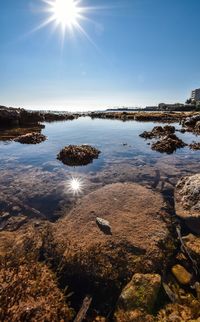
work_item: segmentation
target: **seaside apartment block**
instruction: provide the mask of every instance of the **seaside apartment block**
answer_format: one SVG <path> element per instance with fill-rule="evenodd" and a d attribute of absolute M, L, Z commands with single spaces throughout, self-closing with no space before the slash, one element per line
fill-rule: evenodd
<path fill-rule="evenodd" d="M 198 89 L 196 89 L 192 91 L 191 95 L 191 99 L 193 100 L 200 101 L 200 88 Z"/>

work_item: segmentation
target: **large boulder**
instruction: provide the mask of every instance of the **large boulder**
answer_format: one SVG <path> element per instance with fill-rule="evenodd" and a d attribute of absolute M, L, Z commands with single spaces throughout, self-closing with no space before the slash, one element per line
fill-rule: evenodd
<path fill-rule="evenodd" d="M 175 204 L 176 212 L 177 216 L 178 216 L 185 221 L 185 222 L 192 231 L 198 234 L 200 234 L 200 174 L 194 174 L 196 175 L 188 176 L 184 177 L 179 180 L 176 186 L 175 195 L 176 202 Z"/>
<path fill-rule="evenodd" d="M 69 214 L 57 223 L 54 233 L 54 243 L 61 245 L 65 250 L 62 259 L 63 269 L 61 273 L 67 283 L 73 280 L 79 281 L 79 288 L 81 283 L 88 288 L 93 288 L 102 289 L 108 290 L 114 287 L 120 290 L 124 283 L 128 281 L 134 273 L 139 272 L 143 273 L 154 272 L 163 269 L 168 255 L 174 246 L 166 223 L 168 215 L 162 196 L 158 193 L 137 184 L 127 183 L 128 184 L 117 183 L 105 186 L 93 192 L 82 198 L 80 202 L 75 206 Z M 96 219 L 98 217 L 108 221 L 111 228 L 111 234 L 107 234 L 97 225 Z"/>

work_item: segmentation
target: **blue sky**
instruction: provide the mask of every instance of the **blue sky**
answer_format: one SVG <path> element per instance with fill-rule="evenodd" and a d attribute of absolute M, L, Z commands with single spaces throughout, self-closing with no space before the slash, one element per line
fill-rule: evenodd
<path fill-rule="evenodd" d="M 140 106 L 153 105 L 162 102 L 184 102 L 192 89 L 200 87 L 200 25 L 199 21 L 200 5 L 200 0 L 82 0 L 79 5 L 86 8 L 91 7 L 83 13 L 88 19 L 78 21 L 87 34 L 88 38 L 74 27 L 72 35 L 67 29 L 63 43 L 61 27 L 52 23 L 43 28 L 36 30 L 39 25 L 50 15 L 42 9 L 48 7 L 40 0 L 2 0 L 0 6 L 0 41 L 1 45 L 0 56 L 0 104 L 11 106 L 19 106 L 27 108 L 72 109 L 84 110 L 110 107 L 115 106 Z"/>

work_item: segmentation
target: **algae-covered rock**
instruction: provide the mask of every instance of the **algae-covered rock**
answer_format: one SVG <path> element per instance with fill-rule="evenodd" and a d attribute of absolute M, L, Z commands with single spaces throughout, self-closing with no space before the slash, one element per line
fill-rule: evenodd
<path fill-rule="evenodd" d="M 175 202 L 176 214 L 182 219 L 183 219 L 190 229 L 195 233 L 199 234 L 200 232 L 200 174 L 194 174 L 196 175 L 188 176 L 184 177 L 179 180 L 176 186 L 175 194 L 176 204 Z"/>
<path fill-rule="evenodd" d="M 156 301 L 157 297 L 161 284 L 161 279 L 160 275 L 156 274 L 142 274 L 136 273 L 131 280 L 126 286 L 123 290 L 119 298 L 117 306 L 117 311 L 121 310 L 128 311 L 132 311 L 136 309 L 144 309 L 145 311 L 150 313 L 152 310 Z"/>
<path fill-rule="evenodd" d="M 142 311 L 143 310 L 136 309 L 135 310 L 127 312 L 125 312 L 122 310 L 119 311 L 115 314 L 114 319 L 115 322 L 154 322 L 155 320 L 153 316 Z"/>
<path fill-rule="evenodd" d="M 198 318 L 200 317 L 195 314 L 193 314 L 192 309 L 191 307 L 184 305 L 183 305 L 176 303 L 172 303 L 174 304 L 169 304 L 164 307 L 166 308 L 161 309 L 158 314 L 156 320 L 156 322 L 183 322 L 188 321 L 193 322 L 191 321 L 197 322 L 196 318 Z"/>
<path fill-rule="evenodd" d="M 153 150 L 157 151 L 161 153 L 165 152 L 169 154 L 170 154 L 177 150 L 176 149 L 185 147 L 186 145 L 185 143 L 174 134 L 169 134 L 165 136 L 160 140 L 152 144 L 152 150 Z"/>
<path fill-rule="evenodd" d="M 43 135 L 43 134 L 35 132 L 31 133 L 28 133 L 20 136 L 15 139 L 15 141 L 23 144 L 38 144 L 46 140 L 46 136 Z"/>
<path fill-rule="evenodd" d="M 196 261 L 199 266 L 200 264 L 200 237 L 196 236 L 192 234 L 190 234 L 188 235 L 183 237 L 184 242 L 189 252 Z"/>
<path fill-rule="evenodd" d="M 149 139 L 161 137 L 166 135 L 175 133 L 175 127 L 173 126 L 167 125 L 163 127 L 161 126 L 156 126 L 151 130 L 153 131 L 146 132 L 148 131 L 144 131 L 141 135 L 140 133 L 140 137 L 142 137 L 146 139 Z"/>
<path fill-rule="evenodd" d="M 178 264 L 172 267 L 172 272 L 173 274 L 176 278 L 180 284 L 186 285 L 190 283 L 191 281 L 192 275 L 182 266 Z"/>
<path fill-rule="evenodd" d="M 64 164 L 71 166 L 77 166 L 86 165 L 92 162 L 94 160 L 92 159 L 97 159 L 100 153 L 101 152 L 97 149 L 91 146 L 87 145 L 69 145 L 62 149 L 58 155 L 57 154 L 57 159 L 61 160 Z"/>

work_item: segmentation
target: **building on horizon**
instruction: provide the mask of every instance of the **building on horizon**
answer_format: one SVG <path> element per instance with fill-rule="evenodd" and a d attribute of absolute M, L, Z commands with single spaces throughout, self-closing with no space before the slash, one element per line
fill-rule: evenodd
<path fill-rule="evenodd" d="M 198 89 L 196 89 L 192 91 L 191 95 L 191 99 L 196 101 L 200 101 L 200 88 Z"/>

